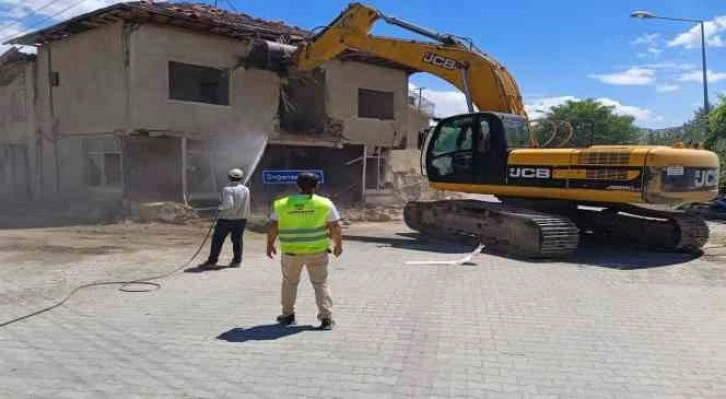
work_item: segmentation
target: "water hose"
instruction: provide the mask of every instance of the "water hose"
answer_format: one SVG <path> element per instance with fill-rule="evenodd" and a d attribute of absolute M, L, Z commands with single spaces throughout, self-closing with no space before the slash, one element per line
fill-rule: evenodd
<path fill-rule="evenodd" d="M 84 289 L 96 286 L 117 285 L 121 285 L 118 290 L 122 292 L 129 292 L 133 293 L 144 292 L 150 292 L 161 288 L 161 284 L 151 281 L 161 279 L 169 276 L 189 266 L 194 259 L 198 256 L 208 240 L 219 216 L 219 212 L 215 212 L 211 223 L 200 245 L 191 257 L 181 265 L 168 272 L 158 275 L 140 279 L 133 280 L 111 281 L 105 281 L 89 283 L 76 287 L 60 301 L 52 305 L 26 315 L 22 316 L 0 323 L 0 328 L 47 312 L 63 305 L 74 295 L 78 292 Z M 262 148 L 258 153 L 244 180 L 243 184 L 247 184 L 252 175 L 252 172 L 256 169 L 264 154 L 269 139 L 265 136 Z M 138 286 L 145 286 L 150 288 L 141 288 Z M 138 288 L 129 288 L 134 286 Z"/>
<path fill-rule="evenodd" d="M 199 254 L 208 240 L 219 216 L 216 212 L 206 234 L 200 245 L 191 257 L 180 266 L 168 272 L 158 275 L 134 280 L 112 281 L 105 281 L 89 283 L 76 287 L 60 301 L 50 306 L 28 314 L 0 323 L 0 328 L 47 312 L 63 305 L 74 295 L 78 292 L 84 289 L 96 286 L 117 285 L 121 285 L 118 290 L 122 292 L 148 292 L 162 288 L 160 284 L 151 281 L 161 279 L 169 276 L 187 267 Z M 147 286 L 152 288 L 127 288 L 131 286 Z"/>

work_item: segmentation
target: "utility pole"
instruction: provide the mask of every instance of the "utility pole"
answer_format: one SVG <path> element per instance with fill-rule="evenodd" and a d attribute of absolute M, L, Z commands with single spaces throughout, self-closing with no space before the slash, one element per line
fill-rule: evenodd
<path fill-rule="evenodd" d="M 419 112 L 421 110 L 422 96 L 422 91 L 424 88 L 425 87 L 420 87 L 418 88 L 419 94 L 418 104 L 418 108 Z"/>
<path fill-rule="evenodd" d="M 710 110 L 710 105 L 708 99 L 708 86 L 707 77 L 706 54 L 706 47 L 704 25 L 704 21 L 699 19 L 692 19 L 668 17 L 655 15 L 656 14 L 646 11 L 636 11 L 631 13 L 631 17 L 641 19 L 657 19 L 700 24 L 701 32 L 701 45 L 703 84 L 703 95 L 704 111 L 707 117 Z"/>
<path fill-rule="evenodd" d="M 710 105 L 708 99 L 708 87 L 707 78 L 706 55 L 705 33 L 704 30 L 704 21 L 701 20 L 700 23 L 701 30 L 702 58 L 703 80 L 704 102 L 704 107 L 705 115 L 709 116 L 708 115 L 710 111 Z"/>

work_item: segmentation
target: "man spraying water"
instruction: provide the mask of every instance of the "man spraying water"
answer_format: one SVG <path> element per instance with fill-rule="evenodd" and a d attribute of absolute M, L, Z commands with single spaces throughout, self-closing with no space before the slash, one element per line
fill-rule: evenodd
<path fill-rule="evenodd" d="M 216 267 L 224 241 L 229 234 L 231 238 L 233 249 L 233 258 L 229 267 L 240 267 L 242 259 L 243 247 L 243 236 L 248 216 L 250 212 L 250 193 L 248 188 L 243 183 L 244 174 L 241 169 L 235 168 L 229 171 L 228 176 L 230 183 L 223 188 L 221 204 L 218 206 L 219 214 L 212 239 L 210 254 L 206 262 L 199 266 L 203 268 L 211 268 Z"/>

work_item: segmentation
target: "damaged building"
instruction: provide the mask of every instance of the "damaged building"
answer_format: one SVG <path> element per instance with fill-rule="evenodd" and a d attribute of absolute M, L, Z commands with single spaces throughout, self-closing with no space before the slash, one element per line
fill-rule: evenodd
<path fill-rule="evenodd" d="M 384 192 L 392 183 L 390 160 L 392 150 L 417 147 L 418 133 L 428 125 L 430 117 L 411 106 L 407 80 L 412 70 L 374 57 L 348 52 L 307 75 L 291 80 L 276 71 L 249 67 L 249 58 L 256 39 L 295 45 L 311 34 L 305 30 L 199 4 L 135 2 L 115 4 L 8 41 L 12 44 L 38 48 L 35 56 L 12 49 L 0 57 L 0 171 L 2 200 L 89 201 L 113 205 L 165 200 L 198 203 L 215 200 L 229 167 L 240 165 L 238 154 L 262 136 L 267 140 L 266 151 L 248 184 L 255 190 L 254 203 L 259 205 L 294 188 L 275 178 L 289 170 L 312 169 L 324 172 L 323 192 L 342 202 L 362 202 Z"/>

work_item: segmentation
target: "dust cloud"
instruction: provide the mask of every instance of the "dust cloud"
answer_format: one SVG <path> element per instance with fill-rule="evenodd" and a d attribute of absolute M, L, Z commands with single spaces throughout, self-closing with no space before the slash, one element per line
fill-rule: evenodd
<path fill-rule="evenodd" d="M 226 175 L 229 169 L 234 168 L 240 168 L 245 172 L 244 184 L 247 184 L 254 173 L 265 152 L 269 137 L 267 133 L 262 130 L 253 130 L 241 123 L 237 123 L 218 128 L 214 133 L 216 138 L 212 144 L 210 156 L 214 159 L 215 165 L 215 179 L 220 182 L 225 182 L 227 179 Z"/>

